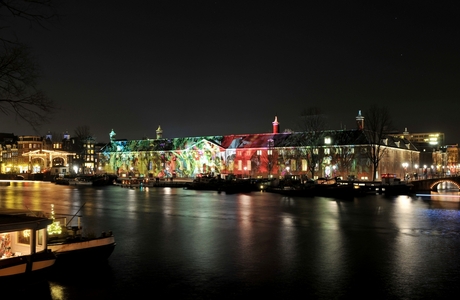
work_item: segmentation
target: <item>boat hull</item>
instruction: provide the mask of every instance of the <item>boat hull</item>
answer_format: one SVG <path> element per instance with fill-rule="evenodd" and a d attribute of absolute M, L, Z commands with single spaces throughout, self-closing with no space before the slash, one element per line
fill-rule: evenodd
<path fill-rule="evenodd" d="M 114 236 L 106 236 L 108 237 L 103 237 L 91 239 L 74 239 L 59 243 L 49 243 L 48 248 L 52 250 L 57 256 L 57 264 L 72 262 L 102 261 L 107 260 L 114 250 L 116 244 Z"/>
<path fill-rule="evenodd" d="M 17 278 L 22 277 L 31 273 L 36 273 L 48 270 L 52 266 L 53 266 L 56 260 L 56 255 L 50 251 L 45 251 L 30 255 L 26 255 L 9 258 L 0 260 L 0 278 L 6 277 L 11 278 Z"/>

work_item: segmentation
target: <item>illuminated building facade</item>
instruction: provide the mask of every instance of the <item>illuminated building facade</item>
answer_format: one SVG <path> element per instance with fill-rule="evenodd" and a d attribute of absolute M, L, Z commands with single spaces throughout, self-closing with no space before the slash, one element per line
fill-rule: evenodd
<path fill-rule="evenodd" d="M 277 178 L 289 175 L 310 178 L 314 169 L 313 177 L 341 177 L 345 179 L 350 176 L 358 179 L 371 180 L 373 171 L 369 153 L 378 146 L 383 149 L 377 172 L 377 180 L 383 173 L 392 173 L 401 176 L 415 173 L 422 165 L 420 161 L 420 151 L 404 136 L 388 136 L 377 145 L 373 144 L 366 138 L 364 122 L 364 118 L 360 112 L 356 118 L 357 128 L 352 130 L 334 130 L 324 131 L 320 140 L 313 145 L 305 142 L 306 133 L 288 131 L 280 132 L 278 118 L 273 121 L 271 133 L 173 138 L 165 138 L 159 125 L 154 139 L 130 140 L 116 139 L 114 130 L 110 134 L 110 142 L 104 145 L 96 144 L 93 138 L 80 141 L 65 134 L 63 140 L 55 142 L 50 134 L 45 137 L 24 136 L 15 141 L 3 142 L 1 152 L 1 173 L 40 172 L 48 171 L 53 174 L 83 173 L 87 174 L 106 173 L 116 174 L 121 177 L 180 178 L 194 178 L 203 174 L 252 178 Z M 313 155 L 316 159 L 314 163 L 310 159 Z"/>
<path fill-rule="evenodd" d="M 440 132 L 409 133 L 406 127 L 404 132 L 395 136 L 397 136 L 409 140 L 420 152 L 419 172 L 436 174 L 439 175 L 448 175 L 460 173 L 459 156 L 459 152 L 458 145 L 445 145 L 445 137 L 444 133 Z"/>
<path fill-rule="evenodd" d="M 65 174 L 69 172 L 69 166 L 73 153 L 65 150 L 68 149 L 69 135 L 66 133 L 61 141 L 54 141 L 50 133 L 43 137 L 30 135 L 18 136 L 14 136 L 6 141 L 4 140 L 0 149 L 1 165 L 0 174 L 20 174 L 27 177 L 30 174 L 41 174 L 47 172 L 54 174 Z"/>
<path fill-rule="evenodd" d="M 318 159 L 314 167 L 316 177 L 339 177 L 346 178 L 350 175 L 359 179 L 372 179 L 372 166 L 368 153 L 374 145 L 369 142 L 361 127 L 351 130 L 324 131 L 320 143 L 310 146 L 303 143 L 305 132 L 278 132 L 279 121 L 275 118 L 272 133 L 174 138 L 169 139 L 157 134 L 157 139 L 131 140 L 116 140 L 114 131 L 110 133 L 111 141 L 99 152 L 99 166 L 100 172 L 116 174 L 121 177 L 133 177 L 168 178 L 172 177 L 193 178 L 203 174 L 249 178 L 276 178 L 288 175 L 310 177 L 308 155 L 316 155 Z M 413 172 L 415 167 L 419 162 L 419 152 L 407 139 L 389 136 L 379 145 L 383 150 L 377 174 L 390 173 L 401 175 Z M 364 126 L 361 118 L 358 125 Z"/>

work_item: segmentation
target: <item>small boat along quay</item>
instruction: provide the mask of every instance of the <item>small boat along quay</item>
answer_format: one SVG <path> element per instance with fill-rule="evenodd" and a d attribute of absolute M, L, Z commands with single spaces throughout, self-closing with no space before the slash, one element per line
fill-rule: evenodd
<path fill-rule="evenodd" d="M 132 188 L 155 187 L 168 187 L 183 188 L 187 188 L 191 183 L 192 185 L 193 180 L 181 179 L 159 179 L 137 178 L 119 178 L 112 184 L 125 188 Z"/>
<path fill-rule="evenodd" d="M 301 196 L 310 197 L 314 196 L 331 197 L 356 197 L 368 194 L 405 195 L 424 192 L 437 191 L 438 186 L 448 183 L 459 189 L 460 185 L 460 176 L 436 177 L 432 176 L 424 179 L 405 181 L 398 178 L 393 174 L 382 174 L 382 181 L 352 180 L 341 180 L 337 178 L 321 178 L 314 180 L 300 180 L 287 176 L 281 179 L 267 179 L 239 178 L 223 179 L 218 176 L 202 176 L 194 179 L 188 178 L 144 178 L 140 177 L 128 178 L 118 178 L 113 176 L 93 177 L 91 181 L 84 177 L 70 178 L 63 178 L 55 180 L 55 184 L 64 185 L 87 186 L 96 186 L 113 185 L 125 188 L 146 188 L 160 187 L 181 188 L 193 190 L 211 190 L 228 193 L 246 193 L 258 191 L 262 191 L 282 194 L 288 196 Z M 0 180 L 0 186 L 9 186 L 12 180 Z"/>
<path fill-rule="evenodd" d="M 124 188 L 170 187 L 173 188 L 183 188 L 193 190 L 210 190 L 228 193 L 246 193 L 258 191 L 262 191 L 282 194 L 288 196 L 298 196 L 311 197 L 315 196 L 330 197 L 356 197 L 371 194 L 402 195 L 413 194 L 419 192 L 435 191 L 437 184 L 444 182 L 453 182 L 460 181 L 458 177 L 435 178 L 413 181 L 402 181 L 392 174 L 385 174 L 381 181 L 372 181 L 342 180 L 335 178 L 320 178 L 316 180 L 305 181 L 297 180 L 288 177 L 283 179 L 256 179 L 246 178 L 229 180 L 218 177 L 205 176 L 194 179 L 163 179 L 131 178 L 117 179 L 114 184 Z"/>

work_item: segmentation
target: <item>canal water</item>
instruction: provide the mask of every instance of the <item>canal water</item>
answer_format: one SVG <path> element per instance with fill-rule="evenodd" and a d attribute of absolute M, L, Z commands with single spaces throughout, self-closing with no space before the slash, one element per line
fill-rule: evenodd
<path fill-rule="evenodd" d="M 81 214 L 84 231 L 95 234 L 112 230 L 118 244 L 106 264 L 86 266 L 74 266 L 52 271 L 43 282 L 18 290 L 19 295 L 28 293 L 39 299 L 134 299 L 142 295 L 149 298 L 162 297 L 185 299 L 233 299 L 259 297 L 285 299 L 291 297 L 318 299 L 340 299 L 354 297 L 371 299 L 450 299 L 460 295 L 460 206 L 457 198 L 437 196 L 436 202 L 429 195 L 389 197 L 371 195 L 347 201 L 325 198 L 291 198 L 276 194 L 261 192 L 228 195 L 211 191 L 197 191 L 174 188 L 129 189 L 116 186 L 98 187 L 63 186 L 51 183 L 23 181 L 0 187 L 0 208 L 40 210 L 50 212 L 53 203 L 56 214 Z"/>

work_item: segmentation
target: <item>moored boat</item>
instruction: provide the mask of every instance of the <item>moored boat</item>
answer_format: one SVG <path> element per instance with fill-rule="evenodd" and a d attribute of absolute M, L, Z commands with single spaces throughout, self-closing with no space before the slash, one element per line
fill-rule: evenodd
<path fill-rule="evenodd" d="M 411 194 L 413 189 L 413 184 L 403 181 L 400 180 L 402 179 L 397 178 L 396 174 L 382 174 L 382 183 L 379 189 L 383 192 L 382 193 L 388 196 L 407 195 Z"/>
<path fill-rule="evenodd" d="M 105 174 L 101 175 L 95 175 L 92 179 L 92 185 L 95 186 L 99 186 L 114 185 L 114 181 L 115 183 L 117 179 L 117 176 L 112 174 Z"/>
<path fill-rule="evenodd" d="M 80 185 L 89 186 L 93 185 L 92 176 L 78 176 L 74 178 L 69 180 L 68 183 L 70 185 L 75 185 L 82 186 Z"/>
<path fill-rule="evenodd" d="M 56 255 L 48 249 L 47 242 L 47 227 L 53 221 L 45 217 L 32 216 L 29 212 L 18 210 L 1 210 L 0 212 L 0 278 L 16 279 L 40 274 L 49 269 L 56 262 Z"/>
<path fill-rule="evenodd" d="M 58 264 L 73 262 L 77 263 L 86 262 L 102 262 L 108 259 L 114 250 L 116 244 L 114 236 L 110 231 L 107 233 L 103 233 L 97 237 L 87 237 L 79 235 L 70 236 L 65 239 L 50 239 L 48 248 L 56 254 Z"/>
<path fill-rule="evenodd" d="M 64 263 L 74 262 L 72 263 L 101 262 L 107 260 L 114 250 L 116 243 L 112 231 L 104 232 L 99 236 L 85 235 L 82 234 L 82 228 L 80 220 L 81 216 L 78 216 L 78 224 L 74 226 L 70 226 L 69 223 L 73 220 L 75 216 L 72 216 L 71 220 L 67 224 L 67 218 L 63 217 L 58 219 L 54 219 L 54 212 L 52 212 L 52 217 L 53 223 L 48 229 L 48 248 L 57 256 L 57 264 L 61 265 Z M 63 221 L 63 225 L 61 225 L 61 220 Z"/>
<path fill-rule="evenodd" d="M 223 191 L 228 194 L 245 193 L 249 193 L 257 190 L 257 186 L 256 183 L 252 182 L 251 180 L 245 179 L 239 179 L 235 180 L 228 180 L 222 181 L 221 185 L 218 189 L 218 191 Z"/>
<path fill-rule="evenodd" d="M 314 196 L 333 198 L 346 199 L 352 199 L 356 197 L 365 195 L 365 190 L 360 187 L 359 185 L 355 185 L 349 182 L 342 182 L 336 178 L 329 178 L 325 179 L 321 178 L 315 181 L 314 188 Z"/>
<path fill-rule="evenodd" d="M 192 190 L 212 190 L 217 191 L 221 190 L 222 187 L 224 182 L 220 177 L 204 176 L 199 176 L 190 183 L 188 184 L 186 188 Z"/>
<path fill-rule="evenodd" d="M 292 197 L 314 197 L 315 195 L 315 190 L 313 185 L 301 185 L 303 186 L 297 186 L 293 187 L 289 186 L 287 187 L 277 187 L 271 188 L 271 187 L 266 189 L 267 191 L 280 194 L 285 196 Z"/>

